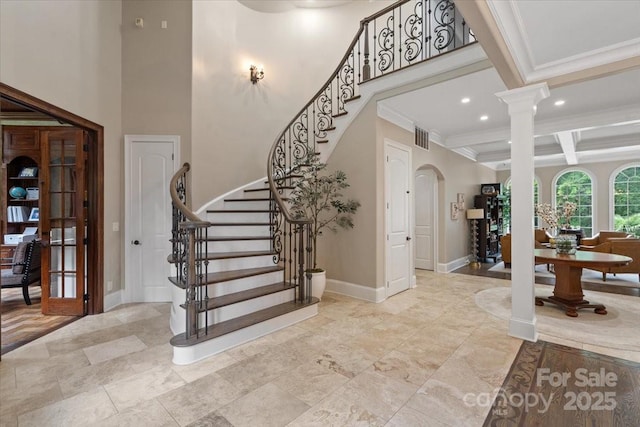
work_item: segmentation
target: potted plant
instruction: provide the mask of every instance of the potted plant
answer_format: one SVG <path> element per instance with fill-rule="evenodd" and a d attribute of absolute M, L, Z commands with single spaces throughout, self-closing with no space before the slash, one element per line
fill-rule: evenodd
<path fill-rule="evenodd" d="M 344 197 L 342 190 L 349 187 L 346 174 L 340 170 L 330 173 L 326 170 L 327 165 L 320 162 L 316 154 L 310 154 L 304 164 L 298 168 L 297 174 L 302 175 L 296 182 L 290 196 L 289 201 L 293 215 L 298 218 L 307 218 L 312 220 L 310 233 L 312 248 L 312 266 L 309 270 L 312 274 L 312 295 L 321 299 L 325 284 L 325 270 L 317 267 L 317 240 L 322 234 L 325 229 L 337 232 L 338 228 L 349 229 L 354 227 L 353 217 L 360 205 L 358 201 Z"/>

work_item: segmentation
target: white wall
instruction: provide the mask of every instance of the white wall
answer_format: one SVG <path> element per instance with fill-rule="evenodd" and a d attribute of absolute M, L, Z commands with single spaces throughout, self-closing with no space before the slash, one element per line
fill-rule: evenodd
<path fill-rule="evenodd" d="M 219 195 L 266 175 L 267 154 L 277 136 L 327 80 L 358 30 L 361 19 L 385 7 L 389 2 L 372 2 L 356 1 L 347 5 L 329 8 L 297 9 L 281 13 L 263 13 L 252 10 L 234 1 L 199 1 L 193 3 L 192 163 L 194 180 L 197 184 L 193 194 L 195 208 Z M 254 86 L 249 80 L 249 68 L 251 64 L 264 65 L 265 77 Z"/>
<path fill-rule="evenodd" d="M 122 203 L 121 94 L 121 44 L 120 31 L 122 10 L 120 1 L 87 0 L 83 1 L 25 1 L 1 0 L 0 5 L 0 81 L 8 85 L 104 126 L 104 155 L 105 165 L 104 190 L 105 260 L 104 264 L 105 282 L 112 281 L 116 287 L 120 286 L 121 268 L 120 261 L 121 235 L 112 231 L 112 223 L 121 220 Z"/>

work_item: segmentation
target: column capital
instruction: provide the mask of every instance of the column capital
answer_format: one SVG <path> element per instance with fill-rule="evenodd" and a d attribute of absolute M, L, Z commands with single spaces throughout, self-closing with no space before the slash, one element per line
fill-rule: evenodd
<path fill-rule="evenodd" d="M 509 115 L 520 112 L 528 112 L 533 111 L 533 115 L 536 111 L 532 109 L 542 100 L 549 97 L 550 93 L 546 82 L 536 84 L 497 93 L 495 95 L 509 106 Z"/>

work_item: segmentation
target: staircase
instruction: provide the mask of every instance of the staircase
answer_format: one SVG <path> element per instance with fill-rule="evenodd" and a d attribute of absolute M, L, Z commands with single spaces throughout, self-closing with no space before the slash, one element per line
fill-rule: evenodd
<path fill-rule="evenodd" d="M 269 154 L 266 178 L 249 184 L 213 201 L 198 215 L 191 210 L 189 190 L 189 165 L 185 164 L 172 180 L 170 189 L 173 201 L 172 252 L 168 259 L 175 267 L 175 276 L 169 279 L 174 285 L 171 326 L 176 335 L 170 340 L 174 350 L 174 364 L 187 364 L 316 315 L 318 311 L 318 299 L 311 296 L 311 275 L 305 271 L 311 266 L 310 219 L 292 217 L 287 205 L 287 195 L 295 186 L 299 171 L 312 153 L 326 160 L 342 134 L 373 93 L 362 92 L 360 85 L 394 72 L 476 41 L 450 0 L 401 0 L 360 22 L 360 28 L 338 66 L 329 79 L 275 140 Z"/>

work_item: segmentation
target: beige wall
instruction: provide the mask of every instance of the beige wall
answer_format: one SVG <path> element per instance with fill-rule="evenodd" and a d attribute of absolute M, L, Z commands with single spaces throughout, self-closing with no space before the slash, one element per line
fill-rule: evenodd
<path fill-rule="evenodd" d="M 154 1 L 138 0 L 123 1 L 122 21 L 122 134 L 181 135 L 181 162 L 190 161 L 191 145 L 191 65 L 192 5 L 191 1 L 159 0 Z M 135 27 L 135 18 L 144 18 L 144 28 Z M 167 29 L 161 29 L 161 21 L 167 21 Z"/>
<path fill-rule="evenodd" d="M 200 1 L 193 4 L 193 72 L 192 104 L 193 126 L 192 162 L 194 167 L 194 206 L 198 207 L 217 196 L 266 175 L 267 154 L 276 137 L 320 88 L 335 68 L 358 29 L 360 20 L 390 3 L 357 1 L 347 5 L 329 8 L 297 9 L 281 13 L 263 13 L 252 10 L 234 1 Z M 251 64 L 264 65 L 265 78 L 253 86 L 249 80 L 249 68 Z"/>
<path fill-rule="evenodd" d="M 595 209 L 594 210 L 595 218 L 593 230 L 595 234 L 598 230 L 608 230 L 613 229 L 613 218 L 611 217 L 610 180 L 613 173 L 621 168 L 626 166 L 639 165 L 638 161 L 631 162 L 627 161 L 617 161 L 613 162 L 589 163 L 572 166 L 565 165 L 561 166 L 540 167 L 535 169 L 535 175 L 540 181 L 540 203 L 552 203 L 552 186 L 554 178 L 561 172 L 576 169 L 584 171 L 588 173 L 593 177 L 594 181 Z M 510 171 L 500 171 L 497 175 L 499 182 L 504 183 L 511 175 Z"/>
<path fill-rule="evenodd" d="M 495 182 L 496 176 L 494 171 L 432 143 L 429 152 L 413 146 L 413 134 L 387 121 L 377 117 L 376 100 L 370 101 L 344 134 L 328 161 L 330 170 L 345 170 L 351 187 L 343 193 L 358 200 L 362 205 L 355 217 L 353 230 L 341 230 L 337 234 L 326 233 L 319 242 L 319 265 L 326 269 L 328 278 L 374 288 L 383 287 L 385 278 L 384 263 L 385 246 L 384 225 L 384 140 L 390 140 L 412 147 L 412 171 L 427 167 L 435 169 L 439 177 L 438 240 L 438 263 L 446 264 L 467 256 L 470 252 L 470 243 L 468 225 L 463 215 L 459 220 L 450 220 L 450 202 L 457 201 L 457 193 L 465 193 L 468 207 L 473 203 L 473 195 L 478 194 L 481 183 Z"/>
<path fill-rule="evenodd" d="M 120 1 L 19 1 L 3 0 L 0 5 L 0 81 L 50 103 L 104 126 L 104 152 L 105 166 L 104 189 L 105 258 L 104 262 L 105 282 L 112 281 L 117 288 L 121 286 L 121 265 L 120 260 L 121 234 L 112 231 L 112 223 L 121 220 L 122 203 L 121 94 L 121 31 L 122 10 Z"/>

